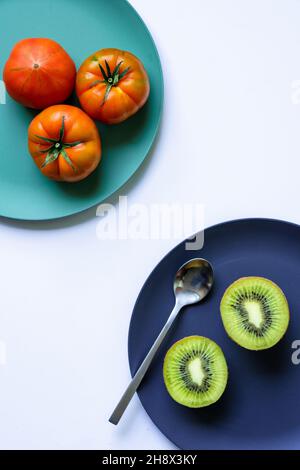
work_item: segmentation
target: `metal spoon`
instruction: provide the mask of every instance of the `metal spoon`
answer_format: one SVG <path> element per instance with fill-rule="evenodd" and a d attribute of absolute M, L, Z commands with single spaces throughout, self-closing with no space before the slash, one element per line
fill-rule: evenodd
<path fill-rule="evenodd" d="M 109 420 L 113 424 L 117 425 L 129 403 L 140 384 L 162 342 L 170 329 L 174 321 L 183 307 L 192 304 L 202 301 L 210 291 L 213 284 L 213 269 L 209 262 L 205 259 L 195 258 L 181 266 L 175 276 L 174 282 L 175 306 L 162 330 L 140 366 L 115 409 Z"/>

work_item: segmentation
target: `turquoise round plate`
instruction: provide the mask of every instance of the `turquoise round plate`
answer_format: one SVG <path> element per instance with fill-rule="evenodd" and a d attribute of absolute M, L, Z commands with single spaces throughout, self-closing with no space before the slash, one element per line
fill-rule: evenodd
<path fill-rule="evenodd" d="M 4 65 L 14 44 L 23 38 L 32 37 L 49 37 L 60 43 L 68 52 L 79 67 L 85 58 L 101 48 L 114 47 L 131 51 L 142 60 L 149 75 L 151 84 L 151 91 L 149 101 L 142 110 L 129 120 L 117 126 L 109 126 L 99 125 L 103 146 L 103 158 L 98 170 L 83 182 L 72 184 L 53 182 L 44 177 L 35 166 L 27 150 L 27 127 L 37 112 L 23 107 L 11 99 L 5 92 L 2 81 L 0 84 L 0 215 L 11 218 L 26 220 L 44 220 L 58 218 L 74 214 L 96 205 L 117 191 L 135 172 L 148 154 L 158 130 L 163 102 L 163 79 L 160 61 L 154 42 L 146 26 L 131 5 L 125 0 L 0 0 L 0 16 L 3 20 L 2 24 L 0 70 L 1 79 Z M 74 96 L 69 102 L 73 104 L 77 104 Z"/>

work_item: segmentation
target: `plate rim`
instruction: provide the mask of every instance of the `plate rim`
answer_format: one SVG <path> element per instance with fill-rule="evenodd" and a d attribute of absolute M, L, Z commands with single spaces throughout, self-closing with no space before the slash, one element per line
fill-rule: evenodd
<path fill-rule="evenodd" d="M 130 358 L 130 352 L 129 354 L 132 327 L 133 323 L 133 317 L 135 310 L 145 288 L 147 283 L 162 262 L 170 255 L 188 240 L 190 238 L 186 238 L 171 249 L 161 258 L 151 271 L 142 285 L 133 307 L 130 319 L 127 338 L 127 354 L 130 376 L 133 377 L 134 371 L 132 369 Z M 204 228 L 204 233 L 209 230 L 214 230 L 224 226 L 232 224 L 245 223 L 278 223 L 283 225 L 287 225 L 295 228 L 300 229 L 300 224 L 282 219 L 271 218 L 261 217 L 247 217 L 245 218 L 241 218 L 233 219 L 217 223 L 213 225 Z M 143 404 L 142 400 L 141 400 L 139 391 L 137 391 L 137 395 L 141 405 L 149 418 L 154 425 L 161 434 L 179 449 L 182 449 L 175 439 L 172 439 L 164 433 L 160 427 L 157 423 L 155 419 L 152 418 Z M 205 236 L 204 238 L 204 245 L 205 243 Z"/>
<path fill-rule="evenodd" d="M 151 149 L 153 148 L 157 138 L 161 124 L 164 106 L 165 88 L 164 74 L 160 55 L 152 34 L 149 28 L 135 7 L 131 4 L 129 0 L 123 0 L 127 7 L 131 9 L 143 26 L 148 35 L 153 47 L 154 52 L 158 62 L 158 72 L 160 84 L 161 100 L 159 109 L 157 122 L 154 128 L 153 136 L 145 148 L 145 154 L 135 169 L 126 180 L 116 189 L 103 198 L 99 198 L 96 202 L 88 203 L 84 208 L 68 211 L 63 215 L 44 217 L 34 215 L 29 217 L 28 216 L 22 217 L 15 215 L 10 215 L 1 211 L 0 214 L 0 218 L 18 222 L 47 222 L 63 220 L 70 217 L 81 214 L 93 208 L 102 203 L 104 203 L 117 194 L 134 178 L 142 166 L 148 159 Z"/>

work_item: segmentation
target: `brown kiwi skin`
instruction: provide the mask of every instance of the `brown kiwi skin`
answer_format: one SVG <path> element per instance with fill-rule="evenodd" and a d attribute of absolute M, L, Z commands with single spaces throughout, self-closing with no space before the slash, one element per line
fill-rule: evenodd
<path fill-rule="evenodd" d="M 210 339 L 210 341 L 216 344 L 221 350 L 223 352 L 222 348 L 214 341 L 209 338 L 203 336 L 197 335 L 190 335 L 185 337 L 184 337 L 172 344 L 172 346 L 168 349 L 170 349 L 178 343 L 185 339 L 193 339 L 195 338 L 200 339 L 198 338 L 205 339 Z M 184 405 L 178 402 L 171 397 L 175 402 L 180 404 L 182 406 L 193 409 L 198 409 L 205 408 L 214 404 L 218 401 L 219 401 L 223 394 L 221 394 L 219 398 L 214 402 L 210 404 L 205 405 L 201 407 L 195 406 L 190 406 Z M 227 375 L 226 381 L 224 389 L 225 390 L 228 384 L 229 374 L 229 370 L 228 365 L 226 360 L 225 358 L 226 363 L 226 367 Z M 165 356 L 164 362 L 163 365 L 163 377 L 165 374 L 166 361 L 167 355 L 169 350 L 168 350 Z"/>
<path fill-rule="evenodd" d="M 225 291 L 222 297 L 220 304 L 220 307 L 223 299 L 223 298 L 231 287 L 236 283 L 239 281 L 242 281 L 246 279 L 249 280 L 262 279 L 275 286 L 282 294 L 285 299 L 286 303 L 287 303 L 289 316 L 288 317 L 288 324 L 286 329 L 283 333 L 282 335 L 274 345 L 269 348 L 256 348 L 258 349 L 252 348 L 253 349 L 243 347 L 231 336 L 230 335 L 224 327 L 226 333 L 229 338 L 236 344 L 240 347 L 244 349 L 248 349 L 249 350 L 258 352 L 259 351 L 264 351 L 268 349 L 270 349 L 278 344 L 278 342 L 282 340 L 282 339 L 285 335 L 288 329 L 290 321 L 290 310 L 288 302 L 286 297 L 283 291 L 278 284 L 277 284 L 271 280 L 262 276 L 244 276 L 237 279 L 230 284 Z M 222 319 L 222 314 L 221 316 L 221 321 Z M 223 325 L 223 320 L 222 323 Z"/>

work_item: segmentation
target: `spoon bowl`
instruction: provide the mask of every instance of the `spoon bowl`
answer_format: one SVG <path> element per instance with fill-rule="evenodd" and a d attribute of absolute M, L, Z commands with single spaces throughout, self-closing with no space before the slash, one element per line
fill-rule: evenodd
<path fill-rule="evenodd" d="M 200 302 L 207 296 L 211 289 L 213 284 L 213 269 L 211 265 L 207 260 L 199 258 L 195 258 L 182 265 L 177 272 L 174 279 L 174 292 L 176 299 L 185 305 Z"/>

